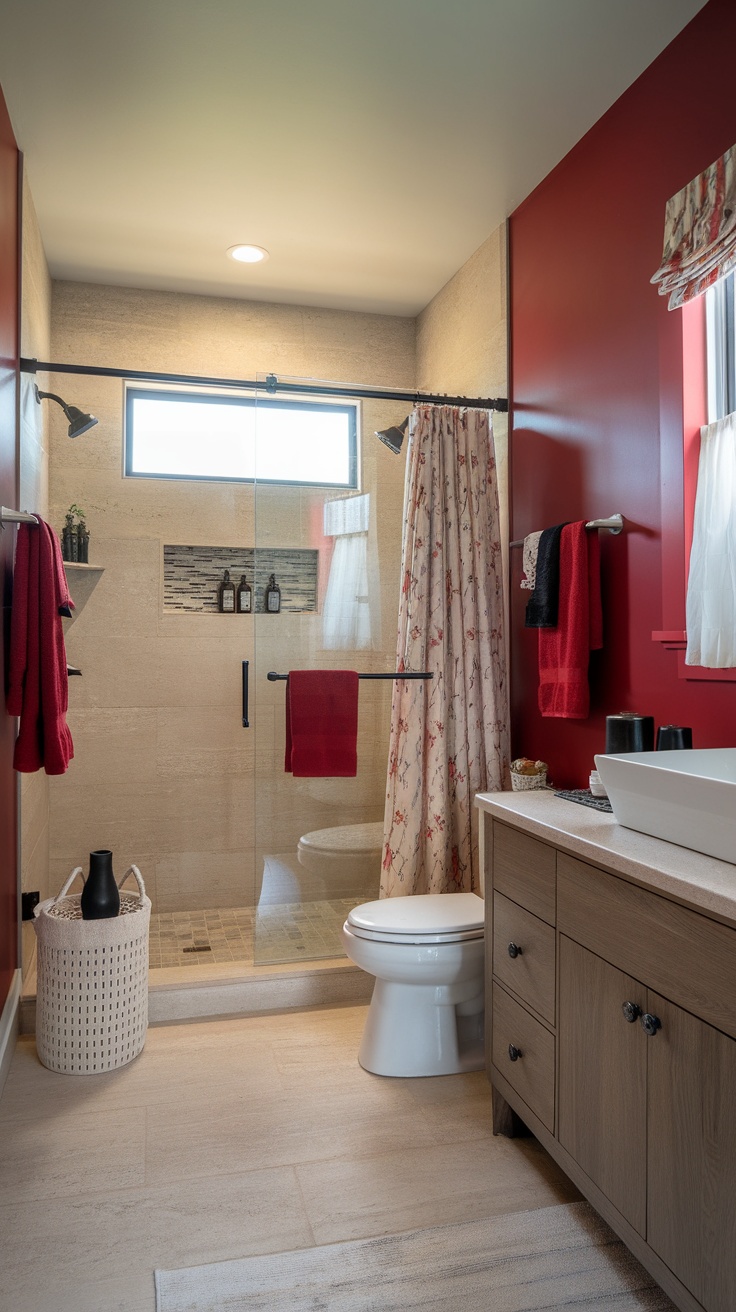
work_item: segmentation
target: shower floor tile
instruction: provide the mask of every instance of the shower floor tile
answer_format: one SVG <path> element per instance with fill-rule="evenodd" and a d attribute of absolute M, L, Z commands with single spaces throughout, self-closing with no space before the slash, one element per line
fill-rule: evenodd
<path fill-rule="evenodd" d="M 358 899 L 353 897 L 310 902 L 276 903 L 254 908 L 152 914 L 149 943 L 149 964 L 151 968 L 196 967 L 210 963 L 244 962 L 251 965 L 272 964 L 344 956 L 340 935 L 341 926 Z"/>

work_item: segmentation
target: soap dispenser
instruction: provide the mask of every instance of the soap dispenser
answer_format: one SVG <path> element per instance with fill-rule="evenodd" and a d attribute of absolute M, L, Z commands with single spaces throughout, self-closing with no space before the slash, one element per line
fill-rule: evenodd
<path fill-rule="evenodd" d="M 281 605 L 281 594 L 279 585 L 275 582 L 275 575 L 271 573 L 264 597 L 264 608 L 267 613 L 279 613 Z"/>
<path fill-rule="evenodd" d="M 225 570 L 223 580 L 219 586 L 218 593 L 218 603 L 219 611 L 223 613 L 235 613 L 235 585 L 230 579 L 229 570 Z"/>
<path fill-rule="evenodd" d="M 252 590 L 250 586 L 246 581 L 245 575 L 241 575 L 240 583 L 237 590 L 237 603 L 236 608 L 238 613 L 252 613 Z"/>

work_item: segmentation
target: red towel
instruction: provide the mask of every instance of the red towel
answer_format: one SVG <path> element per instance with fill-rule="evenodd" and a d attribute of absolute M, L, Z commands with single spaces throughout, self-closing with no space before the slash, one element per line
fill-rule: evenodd
<path fill-rule="evenodd" d="M 47 774 L 64 774 L 73 755 L 73 743 L 65 718 L 68 705 L 68 676 L 61 617 L 73 604 L 69 595 L 57 535 L 40 519 L 37 526 L 20 524 L 18 534 L 13 590 L 7 704 L 8 714 L 20 716 L 19 732 L 14 754 L 14 768 L 20 772 L 34 772 L 43 767 Z"/>
<path fill-rule="evenodd" d="M 332 670 L 296 670 L 289 673 L 286 691 L 286 740 L 285 771 L 292 772 L 295 777 L 354 777 L 357 773 L 358 676 L 354 671 Z"/>
<path fill-rule="evenodd" d="M 588 665 L 590 650 L 602 647 L 602 615 L 600 585 L 600 550 L 598 534 L 586 532 L 584 520 L 563 527 L 560 543 L 560 580 L 558 625 L 554 628 L 539 629 L 539 677 L 538 704 L 542 716 L 561 718 L 587 718 L 589 711 Z"/>

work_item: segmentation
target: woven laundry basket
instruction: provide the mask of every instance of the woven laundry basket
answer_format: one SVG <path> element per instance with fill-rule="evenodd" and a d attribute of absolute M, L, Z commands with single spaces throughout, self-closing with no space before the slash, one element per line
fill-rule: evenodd
<path fill-rule="evenodd" d="M 57 897 L 43 901 L 36 907 L 34 925 L 38 943 L 36 1029 L 37 1054 L 48 1069 L 67 1074 L 91 1075 L 121 1067 L 138 1055 L 144 1046 L 148 1020 L 148 941 L 151 907 L 139 869 L 132 864 L 118 884 L 119 889 L 131 873 L 138 883 L 138 894 L 120 893 L 120 915 L 103 919 L 85 920 L 81 917 L 80 895 L 68 895 L 68 889 L 82 868 L 75 868 Z"/>

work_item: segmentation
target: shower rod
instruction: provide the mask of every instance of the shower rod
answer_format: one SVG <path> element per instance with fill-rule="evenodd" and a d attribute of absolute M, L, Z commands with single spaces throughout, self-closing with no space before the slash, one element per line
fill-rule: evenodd
<path fill-rule="evenodd" d="M 504 412 L 508 411 L 508 400 L 504 398 L 471 398 L 419 392 L 409 389 L 378 389 L 357 384 L 353 386 L 316 383 L 292 383 L 280 382 L 276 374 L 269 374 L 264 381 L 237 379 L 80 365 L 45 362 L 30 358 L 20 358 L 20 370 L 27 373 L 47 372 L 113 378 L 132 381 L 232 388 L 248 391 L 265 391 L 269 396 L 277 393 L 345 398 L 361 398 L 448 405 Z"/>

